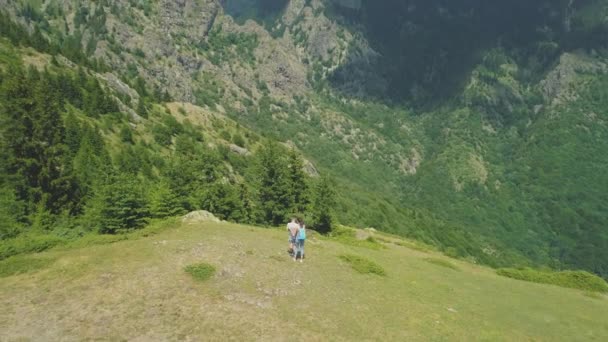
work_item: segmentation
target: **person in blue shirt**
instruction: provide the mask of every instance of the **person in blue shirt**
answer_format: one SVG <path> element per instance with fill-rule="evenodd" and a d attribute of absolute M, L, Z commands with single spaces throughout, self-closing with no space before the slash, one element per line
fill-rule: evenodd
<path fill-rule="evenodd" d="M 299 255 L 299 259 L 302 263 L 305 255 L 304 248 L 306 237 L 306 228 L 303 220 L 299 219 L 298 220 L 299 228 L 298 228 L 296 236 L 295 250 L 294 257 L 294 261 L 297 261 Z"/>

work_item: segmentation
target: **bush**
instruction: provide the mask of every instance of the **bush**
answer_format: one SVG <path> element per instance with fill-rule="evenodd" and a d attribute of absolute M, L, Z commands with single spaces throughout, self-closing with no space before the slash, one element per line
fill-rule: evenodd
<path fill-rule="evenodd" d="M 379 265 L 372 261 L 359 256 L 353 255 L 342 255 L 338 257 L 344 261 L 350 264 L 354 270 L 362 274 L 373 274 L 381 276 L 386 276 L 385 270 Z"/>
<path fill-rule="evenodd" d="M 187 266 L 184 269 L 185 272 L 190 274 L 195 280 L 201 281 L 205 281 L 209 279 L 214 275 L 216 270 L 214 266 L 206 263 L 200 263 Z"/>
<path fill-rule="evenodd" d="M 66 240 L 53 235 L 21 235 L 16 238 L 0 241 L 0 260 L 19 254 L 30 253 L 36 253 L 44 251 L 65 242 Z"/>
<path fill-rule="evenodd" d="M 455 265 L 449 261 L 444 259 L 434 258 L 425 258 L 424 260 L 427 262 L 443 267 L 455 270 L 459 270 L 459 268 Z"/>
<path fill-rule="evenodd" d="M 504 268 L 496 270 L 498 275 L 531 282 L 555 285 L 569 288 L 606 293 L 608 292 L 608 283 L 603 279 L 595 275 L 585 271 L 563 271 L 559 272 L 543 271 L 536 270 L 529 268 L 513 269 L 515 268 Z"/>

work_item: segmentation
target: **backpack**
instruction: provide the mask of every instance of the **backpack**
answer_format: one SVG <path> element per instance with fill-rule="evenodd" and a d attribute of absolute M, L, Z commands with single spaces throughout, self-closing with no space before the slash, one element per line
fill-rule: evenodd
<path fill-rule="evenodd" d="M 298 230 L 298 235 L 297 239 L 300 240 L 306 240 L 306 229 L 303 227 Z"/>

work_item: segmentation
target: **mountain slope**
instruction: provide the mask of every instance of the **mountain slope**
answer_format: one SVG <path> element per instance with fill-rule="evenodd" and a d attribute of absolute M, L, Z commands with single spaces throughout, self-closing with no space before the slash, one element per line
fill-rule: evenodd
<path fill-rule="evenodd" d="M 229 1 L 26 1 L 0 1 L 1 7 L 38 37 L 45 37 L 56 44 L 60 53 L 82 65 L 86 59 L 108 67 L 98 69 L 123 105 L 119 110 L 130 113 L 132 125 L 138 121 L 138 108 L 173 100 L 191 102 L 202 107 L 202 111 L 228 117 L 260 135 L 298 147 L 325 174 L 333 175 L 340 190 L 335 214 L 341 222 L 361 227 L 371 226 L 435 244 L 448 254 L 491 265 L 540 265 L 558 268 L 584 268 L 606 277 L 608 270 L 605 194 L 608 181 L 605 174 L 606 95 L 602 90 L 606 71 L 606 0 L 554 1 L 409 1 Z M 217 136 L 221 128 L 211 127 L 210 136 Z"/>
<path fill-rule="evenodd" d="M 19 259 L 32 263 L 36 260 L 47 260 L 45 266 L 28 273 L 1 278 L 0 285 L 1 320 L 4 327 L 0 332 L 1 339 L 96 339 L 197 340 L 201 339 L 296 340 L 420 340 L 439 339 L 462 340 L 605 340 L 608 335 L 604 317 L 608 314 L 605 295 L 590 297 L 579 291 L 523 282 L 497 276 L 492 270 L 447 258 L 433 253 L 416 251 L 390 243 L 382 243 L 383 248 L 354 247 L 335 240 L 312 235 L 306 246 L 307 257 L 304 263 L 294 263 L 285 252 L 286 245 L 285 232 L 223 223 L 173 223 L 153 237 L 118 242 L 108 245 L 92 245 L 82 249 L 58 249 Z M 374 261 L 387 271 L 385 276 L 359 274 L 338 257 L 344 254 L 361 256 Z M 200 284 L 183 271 L 184 266 L 205 261 L 217 267 L 216 275 Z M 394 238 L 378 235 L 388 241 Z M 0 263 L 4 267 L 10 259 Z"/>

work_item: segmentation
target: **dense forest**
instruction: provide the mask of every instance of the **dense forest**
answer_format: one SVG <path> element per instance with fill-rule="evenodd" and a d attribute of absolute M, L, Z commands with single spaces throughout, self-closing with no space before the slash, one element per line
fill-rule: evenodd
<path fill-rule="evenodd" d="M 260 141 L 254 157 L 230 155 L 226 147 L 222 150 L 207 147 L 204 135 L 191 124 L 181 124 L 153 102 L 162 100 L 150 94 L 143 109 L 147 117 L 159 116 L 160 123 L 151 126 L 152 141 L 145 139 L 119 110 L 116 97 L 82 66 L 72 69 L 60 66 L 53 54 L 51 64 L 40 70 L 32 66 L 26 67 L 19 59 L 14 46 L 3 41 L 3 56 L 10 59 L 0 72 L 0 150 L 2 154 L 0 239 L 10 239 L 22 235 L 43 237 L 51 234 L 71 238 L 91 232 L 114 234 L 141 228 L 152 219 L 170 217 L 201 209 L 208 210 L 224 220 L 274 226 L 282 224 L 292 215 L 303 216 L 322 233 L 331 230 L 333 194 L 331 180 L 325 177 L 316 180 L 305 174 L 302 157 L 294 150 L 267 140 Z M 50 51 L 50 45 L 42 38 L 29 34 L 18 25 L 4 20 L 1 32 L 17 45 L 34 47 L 42 52 Z M 8 243 L 2 251 L 2 258 L 21 251 Z M 230 140 L 245 146 L 245 140 L 238 131 Z M 49 242 L 40 238 L 24 248 L 36 249 L 35 243 L 44 244 Z M 144 86 L 140 94 L 142 103 L 146 91 Z"/>

